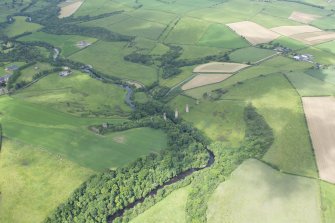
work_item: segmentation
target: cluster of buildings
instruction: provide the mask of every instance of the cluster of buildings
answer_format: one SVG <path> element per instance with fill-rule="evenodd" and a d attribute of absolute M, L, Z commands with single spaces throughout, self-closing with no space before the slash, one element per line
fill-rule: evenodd
<path fill-rule="evenodd" d="M 307 62 L 314 63 L 313 60 L 313 55 L 309 54 L 300 54 L 293 56 L 294 59 L 298 61 L 303 61 Z"/>

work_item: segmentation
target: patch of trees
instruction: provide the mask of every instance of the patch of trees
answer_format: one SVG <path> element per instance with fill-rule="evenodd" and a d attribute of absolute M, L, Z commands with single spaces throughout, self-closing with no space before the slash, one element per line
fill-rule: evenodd
<path fill-rule="evenodd" d="M 16 44 L 16 45 L 13 49 L 6 53 L 2 52 L 2 54 L 0 51 L 0 62 L 8 62 L 23 61 L 27 62 L 43 60 L 44 58 L 43 54 L 41 53 L 39 49 L 33 46 L 24 44 Z"/>
<path fill-rule="evenodd" d="M 177 174 L 189 169 L 206 165 L 209 156 L 205 148 L 207 141 L 199 131 L 183 121 L 175 122 L 169 119 L 165 120 L 160 116 L 147 117 L 136 119 L 124 123 L 120 125 L 121 126 L 109 124 L 104 133 L 122 130 L 136 127 L 149 127 L 165 131 L 168 137 L 168 148 L 158 153 L 153 153 L 145 157 L 140 158 L 134 162 L 125 167 L 114 170 L 108 170 L 92 177 L 77 189 L 65 203 L 58 207 L 54 213 L 46 221 L 47 223 L 52 222 L 106 222 L 107 217 L 123 209 L 133 202 L 146 196 L 152 191 L 162 185 Z M 153 114 L 165 108 L 147 108 L 143 105 L 144 110 L 141 114 Z"/>
<path fill-rule="evenodd" d="M 220 100 L 222 96 L 228 92 L 228 90 L 227 89 L 219 88 L 220 89 L 216 89 L 210 92 L 206 92 L 203 94 L 203 98 L 207 100 L 211 100 L 213 101 Z"/>
<path fill-rule="evenodd" d="M 124 60 L 135 63 L 137 63 L 149 66 L 153 64 L 153 60 L 152 56 L 148 55 L 146 55 L 136 52 L 134 52 L 128 55 L 124 56 Z"/>
<path fill-rule="evenodd" d="M 273 143 L 274 139 L 272 130 L 261 115 L 257 113 L 256 109 L 250 105 L 245 108 L 244 119 L 246 124 L 245 139 L 238 148 L 232 148 L 224 146 L 220 143 L 217 143 L 211 146 L 211 150 L 215 153 L 216 160 L 215 164 L 210 168 L 203 171 L 196 177 L 192 183 L 192 188 L 188 197 L 186 210 L 187 212 L 187 222 L 199 222 L 203 223 L 207 222 L 206 219 L 207 204 L 210 196 L 220 183 L 224 181 L 241 163 L 247 159 L 252 158 L 261 159 Z"/>

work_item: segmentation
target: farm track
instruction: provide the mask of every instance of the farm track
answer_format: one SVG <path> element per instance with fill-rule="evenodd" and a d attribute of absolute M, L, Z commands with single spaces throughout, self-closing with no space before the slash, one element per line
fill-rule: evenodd
<path fill-rule="evenodd" d="M 180 181 L 184 179 L 188 176 L 189 176 L 195 172 L 211 167 L 214 163 L 215 159 L 215 155 L 214 154 L 211 150 L 207 149 L 206 150 L 208 151 L 209 155 L 209 159 L 206 165 L 207 166 L 196 168 L 192 168 L 180 173 L 163 184 L 157 187 L 147 194 L 146 196 L 136 200 L 128 205 L 122 209 L 107 217 L 107 222 L 109 223 L 113 223 L 113 222 L 116 218 L 121 217 L 124 213 L 124 212 L 133 208 L 138 204 L 142 203 L 144 202 L 146 198 L 151 197 L 156 195 L 159 190 L 164 188 L 166 186 L 171 185 Z"/>

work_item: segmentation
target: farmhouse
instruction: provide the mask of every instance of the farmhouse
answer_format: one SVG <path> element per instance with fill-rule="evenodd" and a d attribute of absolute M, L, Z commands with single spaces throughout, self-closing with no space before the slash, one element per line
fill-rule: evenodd
<path fill-rule="evenodd" d="M 309 54 L 300 54 L 302 55 L 297 55 L 293 56 L 294 59 L 298 61 L 302 61 L 309 62 L 313 63 L 313 56 Z"/>
<path fill-rule="evenodd" d="M 59 76 L 64 77 L 65 77 L 69 76 L 72 72 L 69 70 L 65 70 L 67 71 L 63 71 L 59 72 Z"/>
<path fill-rule="evenodd" d="M 84 48 L 90 45 L 91 45 L 91 43 L 84 41 L 79 41 L 76 45 L 78 46 L 76 47 L 83 48 Z"/>
<path fill-rule="evenodd" d="M 12 75 L 6 75 L 2 77 L 0 77 L 0 85 L 5 84 L 6 84 L 11 76 Z"/>
<path fill-rule="evenodd" d="M 5 71 L 14 71 L 18 69 L 19 67 L 16 65 L 12 65 L 7 67 L 6 66 Z"/>

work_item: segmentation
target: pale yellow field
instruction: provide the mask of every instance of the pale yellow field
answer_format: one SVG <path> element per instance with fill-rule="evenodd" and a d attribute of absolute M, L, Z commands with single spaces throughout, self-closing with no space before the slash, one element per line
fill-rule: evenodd
<path fill-rule="evenodd" d="M 335 183 L 335 118 L 335 97 L 303 97 L 303 104 L 312 141 L 316 157 L 317 164 L 319 171 L 320 178 L 329 182 Z"/>
<path fill-rule="evenodd" d="M 236 63 L 232 63 L 216 62 L 211 62 L 209 63 L 200 65 L 196 67 L 193 71 L 193 72 L 198 73 L 234 73 L 240 70 L 249 66 L 250 65 Z"/>
<path fill-rule="evenodd" d="M 238 34 L 243 37 L 253 45 L 255 45 L 263 43 L 267 43 L 279 37 L 280 35 L 264 27 L 259 25 L 256 23 L 248 21 L 242 21 L 244 22 L 240 22 L 227 24 L 230 28 Z"/>
<path fill-rule="evenodd" d="M 330 40 L 335 40 L 335 34 L 334 32 L 330 32 L 320 31 L 322 32 L 318 32 L 306 33 L 298 34 L 290 36 L 292 38 L 302 42 L 306 44 L 313 45 L 319 44 L 325 42 L 332 41 Z"/>
<path fill-rule="evenodd" d="M 233 74 L 200 74 L 182 86 L 182 90 L 187 90 L 207 85 L 221 82 L 230 77 Z"/>
<path fill-rule="evenodd" d="M 60 13 L 59 18 L 63 18 L 68 17 L 75 13 L 80 7 L 83 3 L 83 1 L 77 1 L 72 3 L 61 7 L 61 9 Z"/>
<path fill-rule="evenodd" d="M 303 23 L 309 23 L 321 17 L 322 16 L 317 15 L 304 13 L 295 11 L 290 15 L 289 19 Z"/>
<path fill-rule="evenodd" d="M 271 30 L 282 35 L 286 36 L 290 36 L 303 33 L 316 32 L 318 32 L 323 31 L 315 27 L 307 25 L 303 25 L 299 26 L 283 26 L 272 28 Z"/>

